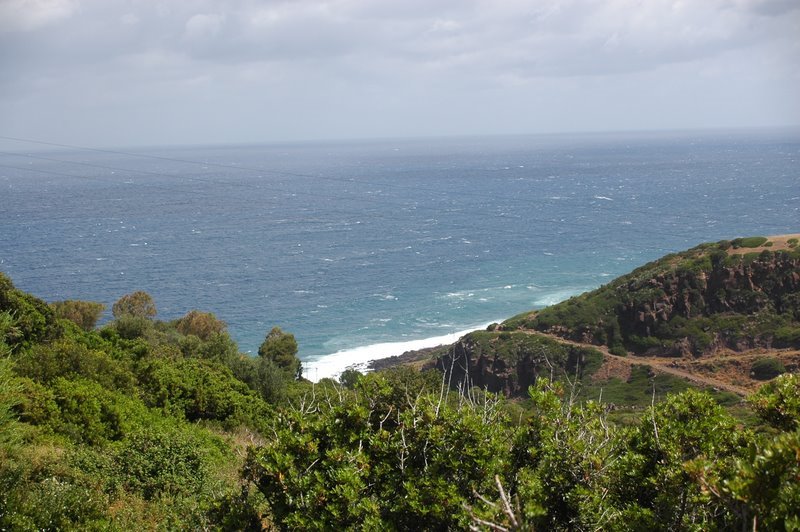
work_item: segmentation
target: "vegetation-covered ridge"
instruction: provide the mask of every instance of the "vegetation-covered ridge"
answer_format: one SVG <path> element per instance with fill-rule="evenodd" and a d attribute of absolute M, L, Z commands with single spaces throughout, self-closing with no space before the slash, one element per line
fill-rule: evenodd
<path fill-rule="evenodd" d="M 608 346 L 612 352 L 675 356 L 698 356 L 724 348 L 740 351 L 755 348 L 800 348 L 800 251 L 797 234 L 774 237 L 753 237 L 703 244 L 681 253 L 672 254 L 645 265 L 597 289 L 536 312 L 526 313 L 510 319 L 501 325 L 504 330 L 529 329 L 545 332 L 580 342 Z"/>
<path fill-rule="evenodd" d="M 800 530 L 800 377 L 788 373 L 774 379 L 748 398 L 749 422 L 742 424 L 708 394 L 686 389 L 685 382 L 651 375 L 644 367 L 632 371 L 629 379 L 603 389 L 619 404 L 628 392 L 653 402 L 646 410 L 620 416 L 592 390 L 591 378 L 602 371 L 604 349 L 566 343 L 527 330 L 476 332 L 462 339 L 441 371 L 398 368 L 362 375 L 350 369 L 336 382 L 327 379 L 315 385 L 303 379 L 294 336 L 275 327 L 267 333 L 256 358 L 241 354 L 221 321 L 210 313 L 192 310 L 178 320 L 159 322 L 155 301 L 144 291 L 125 295 L 113 306 L 113 321 L 96 329 L 103 305 L 81 301 L 45 302 L 15 288 L 10 279 L 0 273 L 0 530 L 319 530 Z M 507 372 L 499 391 L 526 396 L 526 401 L 511 401 L 487 391 L 501 367 Z M 472 365 L 489 368 L 482 382 L 469 378 Z M 460 379 L 456 368 L 466 363 Z"/>

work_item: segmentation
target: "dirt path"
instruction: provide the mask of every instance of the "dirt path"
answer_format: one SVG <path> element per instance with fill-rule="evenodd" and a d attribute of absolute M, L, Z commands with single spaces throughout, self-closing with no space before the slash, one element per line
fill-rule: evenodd
<path fill-rule="evenodd" d="M 554 335 L 537 331 L 527 330 L 518 330 L 522 332 L 547 337 L 561 343 L 583 348 L 592 348 L 602 353 L 604 357 L 632 366 L 637 365 L 646 365 L 651 367 L 655 372 L 673 375 L 703 386 L 707 386 L 734 393 L 743 397 L 747 396 L 751 391 L 743 387 L 737 386 L 708 376 L 698 375 L 677 367 L 673 367 L 674 360 L 656 357 L 649 357 L 637 356 L 630 353 L 627 357 L 611 354 L 606 346 L 577 342 Z"/>

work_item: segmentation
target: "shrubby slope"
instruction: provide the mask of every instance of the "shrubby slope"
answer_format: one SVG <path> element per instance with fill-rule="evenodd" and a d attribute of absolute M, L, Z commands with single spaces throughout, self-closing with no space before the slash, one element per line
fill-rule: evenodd
<path fill-rule="evenodd" d="M 639 268 L 599 288 L 537 312 L 521 314 L 504 322 L 501 327 L 506 330 L 529 329 L 551 333 L 573 340 L 641 353 L 675 356 L 689 354 L 698 356 L 722 347 L 738 350 L 760 347 L 800 347 L 800 252 L 795 235 L 780 237 L 759 237 L 699 245 L 685 252 L 669 255 Z M 787 244 L 774 252 L 775 242 Z"/>
<path fill-rule="evenodd" d="M 592 346 L 569 345 L 534 333 L 537 327 L 567 336 L 617 345 L 671 350 L 686 337 L 703 353 L 694 336 L 644 335 L 624 319 L 633 309 L 658 308 L 651 332 L 691 329 L 703 319 L 718 327 L 723 312 L 701 311 L 723 302 L 745 310 L 747 341 L 780 343 L 785 328 L 789 343 L 797 323 L 795 277 L 797 258 L 794 251 L 733 258 L 717 243 L 665 260 L 562 307 L 582 310 L 556 329 L 544 313 L 518 317 L 493 330 L 471 333 L 439 359 L 439 371 L 396 368 L 365 375 L 347 371 L 340 382 L 304 382 L 293 336 L 276 328 L 268 332 L 256 358 L 242 355 L 216 316 L 195 310 L 172 322 L 158 321 L 155 303 L 144 291 L 123 296 L 114 308 L 115 320 L 96 330 L 97 304 L 73 301 L 49 304 L 21 291 L 0 273 L 0 530 L 58 530 L 203 529 L 213 530 L 312 529 L 442 530 L 446 529 L 665 530 L 800 529 L 800 377 L 781 374 L 748 400 L 754 422 L 744 427 L 709 395 L 691 390 L 668 395 L 636 415 L 612 418 L 608 404 L 592 401 L 571 385 L 596 373 L 604 355 Z M 651 386 L 665 392 L 680 388 L 653 378 L 645 370 L 623 385 L 649 395 Z M 711 277 L 734 272 L 724 298 L 709 299 Z M 717 327 L 709 343 L 735 341 L 738 329 Z M 766 379 L 776 371 L 775 364 L 761 364 Z M 640 346 L 636 336 L 665 343 Z M 525 395 L 526 401 L 508 401 L 503 394 Z"/>

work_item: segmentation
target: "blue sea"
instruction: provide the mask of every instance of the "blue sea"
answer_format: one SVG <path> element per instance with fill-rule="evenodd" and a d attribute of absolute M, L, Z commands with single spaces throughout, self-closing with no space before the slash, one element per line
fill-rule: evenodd
<path fill-rule="evenodd" d="M 800 231 L 800 131 L 751 130 L 735 131 L 447 138 L 247 145 L 94 149 L 66 148 L 24 141 L 0 140 L 0 268 L 20 288 L 47 300 L 86 299 L 111 304 L 123 294 L 142 289 L 154 296 L 161 320 L 177 318 L 194 308 L 213 312 L 225 322 L 242 351 L 254 353 L 274 324 L 296 335 L 308 377 L 328 376 L 353 363 L 451 339 L 461 333 L 587 291 L 660 256 L 704 242 L 750 235 L 774 235 Z"/>

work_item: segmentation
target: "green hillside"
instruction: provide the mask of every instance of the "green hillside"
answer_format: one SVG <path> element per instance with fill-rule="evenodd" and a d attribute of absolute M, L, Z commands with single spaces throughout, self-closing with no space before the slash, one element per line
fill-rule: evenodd
<path fill-rule="evenodd" d="M 670 356 L 699 355 L 718 348 L 741 350 L 758 347 L 800 348 L 800 251 L 794 234 L 781 237 L 758 237 L 703 244 L 681 253 L 669 255 L 639 268 L 597 289 L 536 312 L 521 314 L 502 323 L 503 330 L 527 329 L 547 332 L 572 340 L 606 346 L 623 355 L 626 351 Z"/>
<path fill-rule="evenodd" d="M 453 378 L 458 356 L 443 371 L 397 368 L 361 375 L 350 370 L 338 383 L 328 380 L 315 384 L 303 380 L 294 336 L 277 328 L 268 331 L 256 358 L 243 355 L 215 315 L 193 309 L 177 321 L 158 321 L 156 304 L 145 291 L 122 296 L 112 309 L 115 318 L 99 329 L 95 325 L 104 306 L 84 301 L 45 302 L 14 287 L 10 279 L 0 273 L 0 530 L 644 530 L 748 530 L 755 522 L 763 530 L 800 530 L 800 377 L 783 374 L 751 396 L 747 405 L 756 422 L 744 427 L 711 396 L 677 386 L 637 370 L 628 383 L 616 383 L 615 396 L 659 393 L 652 406 L 628 417 L 611 416 L 610 405 L 590 400 L 568 384 L 596 372 L 604 356 L 592 347 L 568 345 L 521 330 L 475 332 L 460 343 L 488 380 L 504 372 L 502 383 L 526 395 L 527 400 L 511 402 L 486 390 L 489 384 Z"/>

